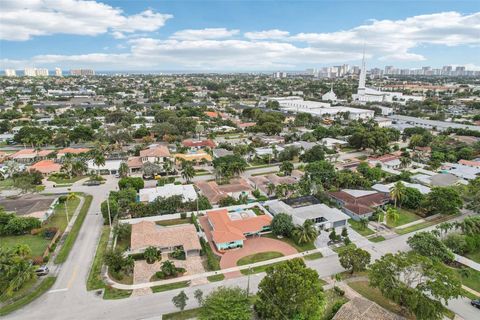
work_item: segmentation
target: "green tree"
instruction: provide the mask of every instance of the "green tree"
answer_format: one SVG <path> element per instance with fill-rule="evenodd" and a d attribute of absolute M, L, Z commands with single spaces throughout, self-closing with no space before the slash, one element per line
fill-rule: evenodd
<path fill-rule="evenodd" d="M 459 213 L 459 209 L 463 206 L 463 202 L 458 191 L 452 187 L 435 187 L 431 189 L 431 192 L 427 196 L 422 206 L 427 212 L 429 214 L 455 214 Z"/>
<path fill-rule="evenodd" d="M 257 299 L 255 303 L 255 310 L 262 319 L 321 319 L 324 303 L 324 296 L 322 286 L 317 272 L 313 269 L 307 268 L 303 260 L 296 258 L 284 262 L 267 268 L 267 274 L 261 281 L 258 288 Z"/>
<path fill-rule="evenodd" d="M 319 233 L 317 228 L 312 220 L 305 220 L 303 224 L 298 226 L 292 231 L 292 235 L 295 240 L 298 244 L 311 243 L 316 239 Z"/>
<path fill-rule="evenodd" d="M 200 289 L 196 289 L 194 292 L 194 296 L 198 303 L 198 305 L 202 305 L 204 300 L 203 297 L 203 291 Z"/>
<path fill-rule="evenodd" d="M 121 163 L 119 167 L 119 176 L 122 178 L 127 177 L 129 173 L 129 168 L 126 162 L 121 162 Z"/>
<path fill-rule="evenodd" d="M 370 262 L 371 258 L 370 254 L 365 250 L 358 248 L 353 244 L 349 244 L 339 252 L 339 260 L 342 267 L 350 271 L 351 275 L 356 272 L 367 270 L 366 269 Z"/>
<path fill-rule="evenodd" d="M 308 150 L 301 156 L 301 160 L 305 162 L 309 163 L 317 161 L 321 161 L 325 160 L 325 154 L 324 147 L 321 145 L 315 145 L 315 146 Z"/>
<path fill-rule="evenodd" d="M 420 320 L 433 320 L 442 319 L 444 315 L 445 309 L 442 303 L 448 304 L 448 300 L 458 297 L 462 291 L 460 281 L 454 272 L 441 263 L 433 261 L 414 252 L 402 252 L 395 255 L 391 254 L 387 254 L 374 262 L 370 267 L 369 274 L 370 286 L 377 288 L 381 291 L 383 295 L 397 303 L 411 312 Z"/>
<path fill-rule="evenodd" d="M 190 183 L 191 179 L 195 176 L 195 170 L 192 165 L 191 162 L 184 162 L 182 165 L 182 177 L 187 181 L 185 182 Z"/>
<path fill-rule="evenodd" d="M 277 214 L 273 217 L 271 225 L 271 229 L 274 235 L 278 235 L 285 236 L 289 237 L 295 227 L 292 220 L 292 216 L 289 215 L 285 213 L 281 213 Z"/>
<path fill-rule="evenodd" d="M 397 207 L 397 203 L 401 203 L 402 199 L 404 199 L 406 190 L 405 185 L 400 181 L 399 181 L 393 185 L 390 190 L 390 195 L 391 197 L 394 201 L 394 206 Z"/>
<path fill-rule="evenodd" d="M 441 261 L 446 262 L 450 262 L 454 260 L 454 256 L 450 249 L 439 239 L 430 232 L 419 232 L 409 238 L 408 238 L 407 242 L 412 249 L 414 251 L 424 256 L 428 257 L 432 259 Z"/>
<path fill-rule="evenodd" d="M 152 264 L 160 258 L 160 254 L 159 250 L 155 247 L 154 246 L 150 246 L 146 248 L 143 254 L 144 257 L 147 263 Z"/>
<path fill-rule="evenodd" d="M 293 163 L 292 163 L 288 161 L 283 161 L 280 167 L 280 171 L 284 172 L 285 175 L 291 175 L 292 171 L 293 171 L 294 167 Z"/>
<path fill-rule="evenodd" d="M 187 303 L 187 300 L 189 300 L 188 296 L 187 296 L 183 290 L 180 293 L 172 298 L 172 301 L 176 308 L 177 307 L 182 313 L 185 308 Z"/>
<path fill-rule="evenodd" d="M 220 287 L 213 291 L 208 295 L 207 295 L 202 304 L 199 317 L 200 320 L 250 320 L 252 317 L 252 313 L 249 300 L 246 291 L 238 287 Z"/>
<path fill-rule="evenodd" d="M 386 215 L 386 220 L 392 223 L 393 223 L 397 222 L 400 216 L 398 211 L 395 207 L 391 207 L 389 206 L 386 211 L 385 217 Z"/>

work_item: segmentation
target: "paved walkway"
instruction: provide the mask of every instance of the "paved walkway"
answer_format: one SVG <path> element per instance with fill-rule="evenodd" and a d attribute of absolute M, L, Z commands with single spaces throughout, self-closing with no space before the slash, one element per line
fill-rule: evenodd
<path fill-rule="evenodd" d="M 455 261 L 456 261 L 471 268 L 475 270 L 480 271 L 480 264 L 472 260 L 462 256 L 455 254 Z"/>
<path fill-rule="evenodd" d="M 296 249 L 290 245 L 282 241 L 264 237 L 260 237 L 256 238 L 250 238 L 245 241 L 243 248 L 233 249 L 228 251 L 223 254 L 220 263 L 221 269 L 226 269 L 238 266 L 237 263 L 241 258 L 254 254 L 264 252 L 280 252 L 285 256 L 292 255 L 297 253 Z M 233 278 L 241 275 L 239 271 L 230 273 L 224 275 L 228 278 Z"/>

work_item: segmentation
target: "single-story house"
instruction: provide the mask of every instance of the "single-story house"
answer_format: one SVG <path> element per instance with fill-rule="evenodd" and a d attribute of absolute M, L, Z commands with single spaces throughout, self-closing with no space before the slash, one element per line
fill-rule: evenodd
<path fill-rule="evenodd" d="M 185 255 L 199 255 L 202 248 L 199 240 L 195 226 L 192 224 L 175 225 L 166 227 L 159 226 L 154 222 L 145 220 L 138 223 L 132 224 L 130 249 L 129 254 L 132 254 L 144 252 L 147 247 L 152 246 L 157 248 L 163 252 L 172 252 L 177 248 L 181 247 L 185 251 Z"/>
<path fill-rule="evenodd" d="M 206 147 L 208 147 L 212 149 L 216 147 L 216 146 L 215 142 L 209 139 L 203 140 L 194 140 L 189 139 L 182 141 L 182 145 L 193 149 L 202 149 Z"/>
<path fill-rule="evenodd" d="M 53 150 L 42 150 L 38 151 L 34 149 L 22 149 L 10 155 L 9 158 L 13 160 L 14 161 L 25 164 L 32 163 L 36 161 L 43 160 L 47 158 L 50 154 L 54 152 Z"/>
<path fill-rule="evenodd" d="M 218 158 L 223 157 L 228 155 L 232 155 L 234 154 L 233 151 L 232 151 L 225 149 L 221 148 L 217 148 L 212 150 L 213 156 L 214 158 Z"/>
<path fill-rule="evenodd" d="M 71 154 L 77 155 L 82 153 L 86 153 L 90 151 L 90 149 L 86 148 L 74 148 L 68 147 L 57 151 L 57 158 L 60 159 L 64 157 L 65 155 L 70 153 Z"/>
<path fill-rule="evenodd" d="M 97 173 L 100 174 L 108 172 L 110 174 L 117 174 L 119 170 L 120 166 L 120 164 L 124 161 L 122 160 L 105 160 L 105 164 L 100 166 L 95 165 L 93 161 L 94 160 L 88 160 L 87 163 L 88 170 L 91 172 L 92 171 Z"/>
<path fill-rule="evenodd" d="M 468 180 L 472 180 L 478 178 L 476 177 L 480 177 L 480 167 L 478 167 L 466 165 L 459 163 L 455 164 L 451 163 L 444 163 L 441 169 L 441 172 L 445 173 L 449 173 L 454 175 L 462 179 Z"/>
<path fill-rule="evenodd" d="M 274 216 L 280 213 L 285 213 L 291 216 L 294 223 L 300 225 L 302 225 L 306 220 L 310 220 L 314 222 L 318 229 L 325 229 L 337 228 L 346 226 L 350 217 L 338 209 L 330 207 L 320 202 L 314 196 L 307 196 L 294 199 L 278 200 L 272 200 L 265 203 L 270 213 Z"/>
<path fill-rule="evenodd" d="M 212 239 L 217 249 L 220 251 L 236 248 L 243 247 L 243 242 L 249 237 L 258 236 L 261 232 L 268 231 L 272 220 L 271 216 L 267 213 L 257 216 L 254 211 L 249 209 L 243 210 L 237 210 L 230 212 L 224 208 L 225 209 L 212 210 L 207 212 L 207 216 L 208 222 L 211 228 Z"/>
<path fill-rule="evenodd" d="M 156 163 L 161 163 L 172 160 L 172 157 L 169 150 L 166 146 L 161 145 L 157 145 L 155 146 L 150 147 L 152 148 L 145 149 L 140 151 L 140 158 L 142 162 L 143 163 L 147 162 Z"/>
<path fill-rule="evenodd" d="M 284 184 L 294 184 L 298 182 L 299 178 L 298 177 L 290 176 L 285 176 L 281 177 L 276 174 L 266 174 L 268 175 L 258 176 L 253 176 L 248 179 L 252 182 L 252 183 L 254 187 L 260 190 L 264 193 L 268 195 L 268 185 L 271 184 L 275 185 Z"/>
<path fill-rule="evenodd" d="M 397 315 L 385 309 L 376 303 L 362 297 L 356 297 L 346 303 L 340 308 L 332 319 L 335 320 L 400 320 L 404 320 L 405 318 L 399 315 Z"/>
<path fill-rule="evenodd" d="M 423 173 L 419 173 L 411 177 L 412 181 L 420 183 L 427 186 L 436 187 L 444 187 L 456 185 L 461 184 L 468 184 L 467 180 L 462 179 L 451 173 L 439 173 L 431 175 Z"/>
<path fill-rule="evenodd" d="M 139 200 L 142 202 L 152 202 L 156 199 L 160 197 L 164 198 L 168 198 L 172 196 L 181 195 L 185 202 L 193 201 L 197 200 L 197 194 L 193 185 L 185 185 L 165 184 L 167 185 L 157 187 L 140 189 L 139 192 Z"/>
<path fill-rule="evenodd" d="M 198 152 L 192 153 L 192 152 L 184 154 L 180 153 L 175 154 L 174 156 L 177 161 L 189 161 L 197 163 L 199 163 L 203 161 L 207 162 L 211 162 L 212 160 L 212 156 L 205 152 L 201 151 L 196 151 Z"/>
<path fill-rule="evenodd" d="M 196 186 L 204 196 L 208 198 L 209 202 L 212 204 L 217 204 L 220 200 L 229 196 L 237 199 L 241 196 L 245 195 L 250 196 L 253 190 L 246 180 L 242 178 L 238 178 L 236 179 L 232 179 L 229 184 L 224 184 L 220 185 L 215 181 L 199 181 L 195 182 Z"/>
<path fill-rule="evenodd" d="M 349 144 L 348 143 L 348 142 L 342 140 L 331 138 L 324 138 L 319 142 L 322 142 L 320 143 L 328 148 L 334 148 L 341 147 Z"/>
<path fill-rule="evenodd" d="M 428 187 L 420 184 L 401 181 L 404 186 L 409 188 L 413 188 L 417 190 L 424 195 L 430 193 L 431 189 Z M 390 192 L 391 188 L 396 184 L 394 183 L 386 184 L 382 184 L 378 183 L 374 185 L 371 188 L 379 192 L 385 193 L 386 194 L 390 194 Z"/>
<path fill-rule="evenodd" d="M 37 171 L 43 174 L 44 175 L 51 175 L 49 174 L 60 172 L 61 170 L 62 165 L 52 160 L 42 160 L 38 162 L 29 167 L 29 171 Z"/>
<path fill-rule="evenodd" d="M 333 199 L 341 206 L 343 211 L 355 220 L 358 220 L 362 218 L 367 218 L 372 215 L 377 207 L 382 207 L 391 201 L 390 195 L 371 190 L 344 189 L 336 192 L 328 192 L 328 195 Z"/>

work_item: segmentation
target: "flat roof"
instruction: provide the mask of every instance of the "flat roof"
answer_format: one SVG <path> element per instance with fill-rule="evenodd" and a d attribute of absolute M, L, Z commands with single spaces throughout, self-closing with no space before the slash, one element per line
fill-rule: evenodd
<path fill-rule="evenodd" d="M 322 203 L 310 205 L 299 207 L 294 208 L 284 202 L 280 200 L 273 200 L 266 203 L 269 207 L 275 214 L 286 213 L 292 216 L 302 220 L 311 219 L 322 217 L 331 222 L 342 220 L 348 220 L 350 217 L 338 209 L 330 207 Z"/>
<path fill-rule="evenodd" d="M 168 184 L 159 187 L 139 189 L 139 195 L 140 201 L 147 202 L 145 201 L 151 202 L 160 197 L 167 198 L 172 196 L 179 195 L 183 196 L 184 201 L 193 201 L 197 199 L 197 194 L 195 190 L 193 185 L 183 185 Z"/>

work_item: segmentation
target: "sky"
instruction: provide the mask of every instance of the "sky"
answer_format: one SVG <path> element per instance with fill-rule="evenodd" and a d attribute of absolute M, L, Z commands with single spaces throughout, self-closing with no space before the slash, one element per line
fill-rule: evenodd
<path fill-rule="evenodd" d="M 48 0 L 0 0 L 0 68 L 22 69 L 27 66 L 52 68 L 92 68 L 96 70 L 147 71 L 196 71 L 201 72 L 230 71 L 286 71 L 342 64 L 359 65 L 364 51 L 368 67 L 383 67 L 389 65 L 405 68 L 418 68 L 423 66 L 464 65 L 471 70 L 480 70 L 480 0 L 432 1 L 417 0 L 295 1 L 252 0 L 234 1 L 189 1 L 181 0 L 159 1 L 125 0 L 120 1 Z"/>

